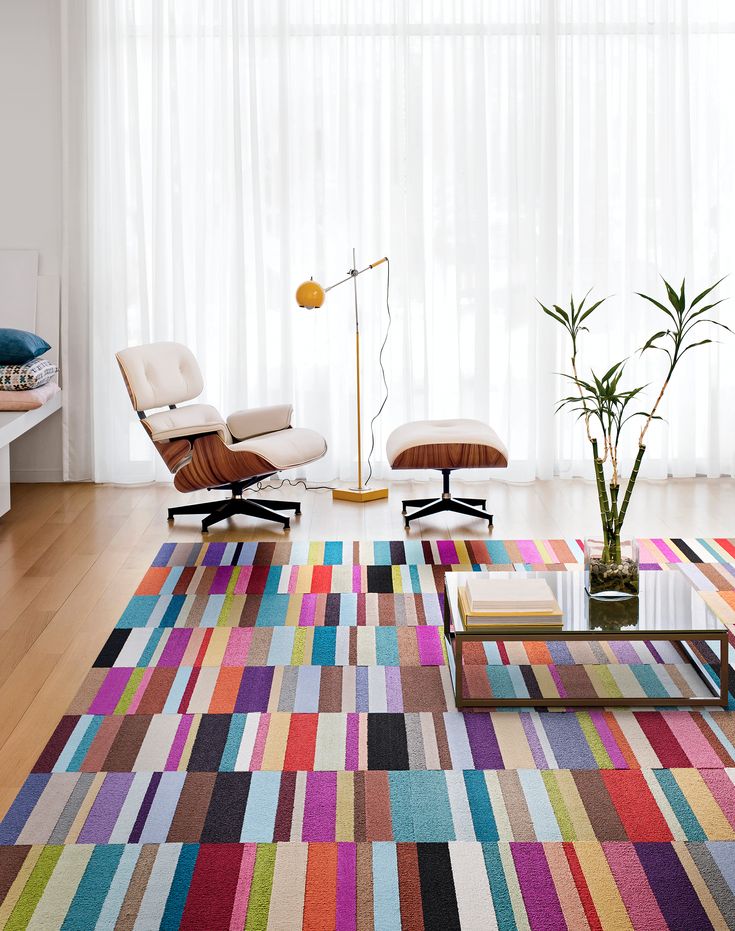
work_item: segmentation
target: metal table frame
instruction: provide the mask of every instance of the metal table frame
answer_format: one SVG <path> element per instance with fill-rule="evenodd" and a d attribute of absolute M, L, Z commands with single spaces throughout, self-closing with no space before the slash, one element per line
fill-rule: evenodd
<path fill-rule="evenodd" d="M 447 646 L 450 673 L 457 708 L 517 707 L 677 707 L 728 706 L 729 657 L 728 652 L 728 632 L 723 622 L 721 630 L 656 631 L 652 630 L 636 631 L 573 630 L 550 631 L 545 630 L 517 632 L 511 629 L 493 628 L 454 631 L 453 610 L 457 610 L 456 596 L 452 597 L 447 590 L 446 581 L 456 588 L 459 573 L 447 573 L 445 577 L 444 620 L 444 634 Z M 464 684 L 462 654 L 465 641 L 498 642 L 522 642 L 575 641 L 626 641 L 655 640 L 673 643 L 678 652 L 691 664 L 711 694 L 703 696 L 659 697 L 637 696 L 571 698 L 567 697 L 475 698 L 463 695 Z M 687 641 L 720 641 L 720 681 L 718 685 L 690 648 Z"/>

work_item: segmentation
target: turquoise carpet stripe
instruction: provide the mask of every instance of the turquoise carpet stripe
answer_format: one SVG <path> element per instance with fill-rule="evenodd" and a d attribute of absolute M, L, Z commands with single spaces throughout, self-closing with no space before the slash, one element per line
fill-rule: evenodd
<path fill-rule="evenodd" d="M 288 594 L 272 594 L 263 596 L 256 620 L 256 627 L 272 627 L 276 628 L 285 626 L 290 597 Z"/>
<path fill-rule="evenodd" d="M 140 667 L 149 665 L 154 654 L 164 634 L 163 628 L 154 628 L 151 632 L 152 634 L 147 643 L 137 663 Z"/>
<path fill-rule="evenodd" d="M 109 886 L 109 892 L 105 899 L 95 926 L 95 931 L 107 931 L 107 929 L 115 927 L 126 893 L 141 851 L 140 847 L 136 845 L 125 845 L 112 881 Z"/>
<path fill-rule="evenodd" d="M 281 577 L 281 571 L 280 567 L 271 566 L 268 571 L 264 594 L 277 594 L 279 589 L 279 585 Z"/>
<path fill-rule="evenodd" d="M 511 559 L 504 544 L 500 541 L 487 540 L 485 543 L 492 564 L 509 564 Z"/>
<path fill-rule="evenodd" d="M 79 768 L 104 720 L 104 715 L 95 715 L 89 723 L 69 763 L 68 768 L 74 770 Z"/>
<path fill-rule="evenodd" d="M 414 840 L 414 830 L 411 803 L 411 794 L 410 773 L 406 771 L 391 771 L 389 775 L 389 784 L 391 804 L 391 809 L 394 837 L 404 840 Z"/>
<path fill-rule="evenodd" d="M 378 541 L 374 545 L 374 561 L 376 565 L 390 565 L 391 561 L 390 542 Z"/>
<path fill-rule="evenodd" d="M 80 929 L 94 928 L 125 849 L 123 845 L 95 846 L 75 894 L 62 926 L 62 931 L 80 931 Z"/>
<path fill-rule="evenodd" d="M 244 731 L 247 715 L 243 713 L 233 713 L 230 728 L 222 757 L 221 765 L 222 771 L 234 771 L 238 752 Z"/>
<path fill-rule="evenodd" d="M 152 613 L 157 606 L 159 600 L 159 596 L 135 596 L 126 607 L 117 625 L 118 627 L 129 628 L 146 627 Z"/>
<path fill-rule="evenodd" d="M 69 737 L 67 742 L 56 763 L 52 770 L 55 772 L 61 772 L 69 770 L 71 762 L 74 759 L 76 751 L 94 717 L 91 715 L 82 715 Z"/>
<path fill-rule="evenodd" d="M 488 880 L 495 910 L 495 917 L 498 927 L 498 931 L 519 931 L 516 923 L 499 848 L 496 844 L 485 843 L 482 845 Z"/>
<path fill-rule="evenodd" d="M 659 697 L 665 693 L 665 686 L 656 674 L 652 666 L 640 664 L 631 664 L 630 668 L 647 696 L 652 697 Z"/>
<path fill-rule="evenodd" d="M 455 833 L 449 801 L 446 780 L 441 772 L 436 771 L 410 772 L 411 804 L 415 836 L 419 836 L 425 841 L 455 840 Z"/>
<path fill-rule="evenodd" d="M 340 565 L 343 561 L 343 545 L 341 542 L 332 541 L 325 543 L 324 554 L 324 564 L 329 565 Z"/>
<path fill-rule="evenodd" d="M 163 628 L 168 627 L 174 627 L 177 618 L 185 601 L 185 596 L 181 595 L 170 595 L 170 600 L 159 626 Z"/>
<path fill-rule="evenodd" d="M 492 695 L 498 698 L 511 698 L 515 696 L 515 691 L 512 678 L 509 671 L 509 667 L 499 665 L 495 666 L 491 665 L 486 667 L 487 676 L 491 689 Z"/>
<path fill-rule="evenodd" d="M 160 925 L 162 931 L 177 931 L 180 925 L 184 907 L 199 850 L 199 844 L 183 844 L 181 850 L 168 897 Z"/>
<path fill-rule="evenodd" d="M 378 665 L 389 666 L 398 666 L 400 661 L 399 659 L 397 629 L 395 628 L 376 628 L 376 661 Z"/>
<path fill-rule="evenodd" d="M 497 841 L 499 837 L 497 826 L 493 813 L 484 773 L 476 770 L 464 770 L 464 777 L 465 786 L 476 838 L 480 841 Z"/>
<path fill-rule="evenodd" d="M 707 837 L 699 822 L 677 783 L 673 774 L 670 770 L 654 770 L 654 775 L 661 786 L 683 830 L 688 841 L 706 841 Z"/>

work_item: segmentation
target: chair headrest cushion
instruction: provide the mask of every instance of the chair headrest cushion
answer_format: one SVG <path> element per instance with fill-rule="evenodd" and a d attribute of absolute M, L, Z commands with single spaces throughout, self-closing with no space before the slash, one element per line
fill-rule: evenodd
<path fill-rule="evenodd" d="M 178 404 L 198 397 L 203 392 L 203 378 L 196 359 L 187 346 L 173 342 L 159 342 L 120 350 L 116 355 L 126 381 L 134 408 L 141 411 L 163 407 L 172 404 Z"/>

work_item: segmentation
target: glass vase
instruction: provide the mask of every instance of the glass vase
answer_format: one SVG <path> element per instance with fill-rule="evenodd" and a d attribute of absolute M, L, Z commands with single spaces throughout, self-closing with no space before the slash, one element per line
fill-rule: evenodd
<path fill-rule="evenodd" d="M 590 598 L 609 599 L 634 598 L 639 594 L 639 555 L 637 542 L 633 540 L 620 541 L 618 546 L 606 546 L 601 539 L 587 538 L 584 545 L 585 588 Z"/>

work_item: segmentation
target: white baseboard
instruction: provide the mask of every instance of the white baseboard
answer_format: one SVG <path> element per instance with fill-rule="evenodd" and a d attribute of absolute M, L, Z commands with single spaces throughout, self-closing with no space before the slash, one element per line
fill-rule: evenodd
<path fill-rule="evenodd" d="M 59 483 L 63 482 L 63 471 L 60 469 L 23 469 L 19 470 L 11 469 L 10 476 L 11 483 Z"/>

